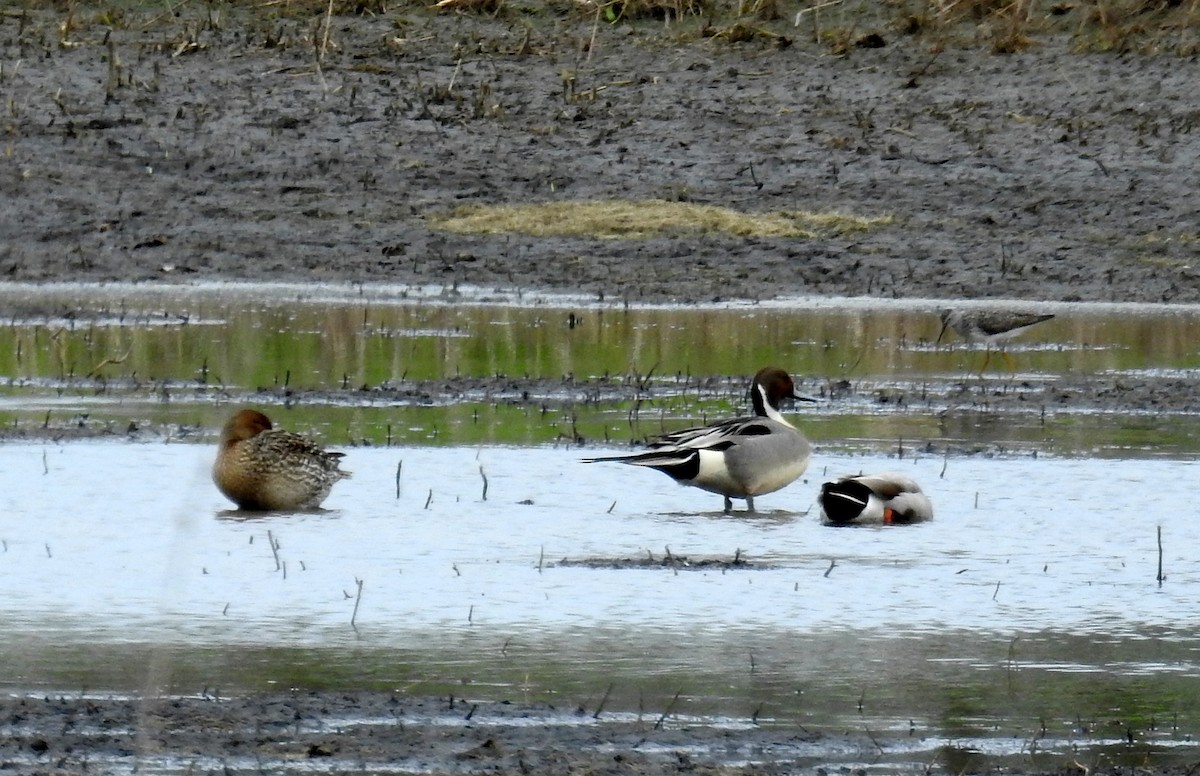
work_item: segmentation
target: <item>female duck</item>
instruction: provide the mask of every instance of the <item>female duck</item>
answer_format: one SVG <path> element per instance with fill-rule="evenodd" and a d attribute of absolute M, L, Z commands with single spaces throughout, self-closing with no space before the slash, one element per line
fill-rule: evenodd
<path fill-rule="evenodd" d="M 857 520 L 865 522 L 881 522 L 885 524 L 918 522 L 933 518 L 932 502 L 916 482 L 902 474 L 888 472 L 877 474 L 843 478 L 822 484 L 819 500 L 824 517 L 831 523 L 842 524 Z"/>
<path fill-rule="evenodd" d="M 271 421 L 263 413 L 253 410 L 242 410 L 233 416 L 223 428 L 216 461 L 213 468 L 213 478 L 219 490 L 243 510 L 281 510 L 314 509 L 326 498 L 335 482 L 351 475 L 338 466 L 343 453 L 326 451 L 308 438 L 286 431 L 274 429 Z"/>
<path fill-rule="evenodd" d="M 754 497 L 781 489 L 801 476 L 809 463 L 811 447 L 805 436 L 783 417 L 779 409 L 782 400 L 815 400 L 795 395 L 794 381 L 785 370 L 775 367 L 765 367 L 754 376 L 750 390 L 755 415 L 729 419 L 711 425 L 686 429 L 666 434 L 650 442 L 651 451 L 629 455 L 586 459 L 585 462 L 614 461 L 659 470 L 679 482 L 724 496 L 724 512 L 732 512 L 732 498 L 746 499 L 748 512 L 754 512 Z"/>

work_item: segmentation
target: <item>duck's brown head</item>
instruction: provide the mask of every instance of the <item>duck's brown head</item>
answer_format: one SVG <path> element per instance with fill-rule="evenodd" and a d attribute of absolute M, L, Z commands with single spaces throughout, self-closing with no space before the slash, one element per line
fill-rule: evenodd
<path fill-rule="evenodd" d="M 263 431 L 272 429 L 272 423 L 269 418 L 259 411 L 246 409 L 238 412 L 227 422 L 222 431 L 221 444 L 226 446 L 253 438 Z"/>

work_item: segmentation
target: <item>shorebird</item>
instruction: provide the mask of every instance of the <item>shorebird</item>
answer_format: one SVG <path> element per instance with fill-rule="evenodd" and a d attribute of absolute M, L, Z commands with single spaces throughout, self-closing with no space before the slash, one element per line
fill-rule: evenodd
<path fill-rule="evenodd" d="M 902 474 L 887 472 L 877 474 L 843 478 L 823 484 L 819 498 L 823 514 L 830 523 L 844 524 L 859 519 L 870 521 L 880 521 L 886 524 L 916 522 L 931 519 L 933 514 L 931 501 L 916 482 Z"/>
<path fill-rule="evenodd" d="M 1016 369 L 1011 357 L 1004 348 L 1003 343 L 1039 323 L 1054 318 L 1053 314 L 998 310 L 972 310 L 944 309 L 940 314 L 942 326 L 935 344 L 940 342 L 948 327 L 970 342 L 983 342 L 986 347 L 985 360 L 979 371 L 981 375 L 989 362 L 993 345 L 1001 353 L 1012 372 Z"/>
<path fill-rule="evenodd" d="M 749 391 L 755 415 L 729 419 L 710 425 L 671 432 L 650 441 L 650 451 L 629 455 L 583 459 L 586 463 L 611 461 L 657 469 L 680 483 L 723 495 L 725 513 L 733 512 L 732 498 L 745 499 L 748 512 L 754 512 L 754 497 L 781 489 L 801 476 L 807 467 L 812 448 L 803 434 L 780 414 L 780 402 L 784 400 L 816 401 L 796 395 L 794 382 L 787 372 L 777 367 L 764 367 L 753 378 Z"/>
<path fill-rule="evenodd" d="M 224 425 L 212 474 L 218 489 L 243 510 L 280 510 L 315 509 L 328 495 L 334 483 L 351 475 L 338 466 L 343 453 L 327 451 L 310 439 L 291 432 L 275 429 L 267 416 L 255 410 L 241 410 Z"/>

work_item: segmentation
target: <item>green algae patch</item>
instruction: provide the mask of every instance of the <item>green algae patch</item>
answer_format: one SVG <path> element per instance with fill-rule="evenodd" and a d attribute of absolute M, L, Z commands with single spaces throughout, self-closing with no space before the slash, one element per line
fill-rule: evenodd
<path fill-rule="evenodd" d="M 835 212 L 781 211 L 766 213 L 747 213 L 719 206 L 651 199 L 638 201 L 614 200 L 503 205 L 475 205 L 462 207 L 445 216 L 431 219 L 431 226 L 442 230 L 465 234 L 521 233 L 535 236 L 590 237 L 607 239 L 640 238 L 669 235 L 723 235 L 749 237 L 817 238 L 852 233 L 890 224 L 893 220 L 892 215 L 870 218 Z"/>

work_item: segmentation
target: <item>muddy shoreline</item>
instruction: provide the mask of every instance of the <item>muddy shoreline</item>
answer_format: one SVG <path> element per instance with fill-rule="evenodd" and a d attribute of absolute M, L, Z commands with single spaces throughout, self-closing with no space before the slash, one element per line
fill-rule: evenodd
<path fill-rule="evenodd" d="M 688 774 L 883 773 L 928 773 L 931 769 L 954 773 L 1124 774 L 1153 753 L 1163 764 L 1152 771 L 1139 766 L 1138 773 L 1187 774 L 1195 768 L 1188 753 L 1159 751 L 1149 744 L 1104 747 L 1086 758 L 1112 763 L 1092 768 L 1080 764 L 1081 753 L 1029 752 L 1013 757 L 991 758 L 941 738 L 922 743 L 919 733 L 910 733 L 907 742 L 869 731 L 832 733 L 746 720 L 706 721 L 675 718 L 669 710 L 631 714 L 581 706 L 556 707 L 546 703 L 493 702 L 459 698 L 418 698 L 382 692 L 295 692 L 226 699 L 206 692 L 203 696 L 136 698 L 54 695 L 0 697 L 0 723 L 8 729 L 0 748 L 5 772 L 28 773 L 156 772 L 187 773 L 301 773 L 305 772 L 507 774 Z"/>
<path fill-rule="evenodd" d="M 176 278 L 465 284 L 569 291 L 628 301 L 701 301 L 798 295 L 1174 302 L 1200 302 L 1191 160 L 1200 157 L 1200 113 L 1192 101 L 1200 60 L 1075 54 L 1067 37 L 1044 37 L 1020 53 L 997 57 L 982 49 L 907 38 L 879 25 L 880 48 L 857 47 L 838 57 L 783 19 L 760 25 L 785 38 L 761 36 L 739 43 L 702 34 L 703 22 L 598 25 L 591 16 L 551 13 L 528 19 L 402 11 L 374 16 L 336 16 L 315 60 L 313 34 L 321 18 L 262 18 L 231 8 L 215 22 L 199 13 L 112 28 L 81 12 L 66 33 L 56 13 L 0 16 L 0 48 L 10 109 L 0 167 L 0 197 L 11 204 L 1 221 L 0 276 L 10 280 L 171 281 Z M 848 234 L 790 238 L 679 231 L 629 239 L 455 233 L 438 228 L 439 219 L 462 205 L 601 200 L 612 198 L 714 204 L 749 213 L 801 210 L 893 218 L 890 224 Z"/>
<path fill-rule="evenodd" d="M 7 106 L 0 173 L 0 277 L 10 281 L 130 281 L 154 284 L 204 280 L 456 284 L 569 292 L 628 302 L 681 302 L 825 295 L 902 298 L 1200 302 L 1193 160 L 1200 158 L 1199 59 L 1074 54 L 1069 39 L 1049 37 L 1023 52 L 999 57 L 969 46 L 941 50 L 880 27 L 882 45 L 834 56 L 783 20 L 773 23 L 779 37 L 707 38 L 655 22 L 597 26 L 590 17 L 557 13 L 538 19 L 412 12 L 336 18 L 315 57 L 315 18 L 261 20 L 231 9 L 215 23 L 185 14 L 111 29 L 91 13 L 68 30 L 56 12 L 0 14 L 0 58 Z M 396 706 L 441 708 L 447 701 L 349 692 L 214 699 L 0 698 L 0 758 L 9 772 L 81 773 L 162 761 L 209 772 L 292 772 L 326 760 L 331 770 L 454 773 L 779 773 L 814 767 L 824 759 L 787 754 L 808 731 L 695 727 L 527 725 L 519 717 L 576 713 L 516 705 L 487 726 L 463 718 L 457 726 L 353 724 L 347 715 L 396 719 Z M 435 225 L 460 205 L 612 198 L 717 204 L 749 213 L 804 209 L 893 219 L 864 232 L 801 239 L 678 232 L 630 239 L 456 234 Z M 1163 379 L 1133 385 L 1081 379 L 1079 385 L 963 385 L 966 407 L 1023 409 L 1035 403 L 1078 402 L 1107 408 L 1196 412 L 1200 405 L 1193 381 Z M 1123 766 L 1084 768 L 1073 757 L 993 763 L 945 749 L 934 762 L 949 772 L 1125 773 Z M 1192 772 L 1185 754 L 1155 759 L 1154 773 Z M 478 389 L 445 381 L 412 388 L 418 396 Z M 877 763 L 886 738 L 852 743 Z"/>

